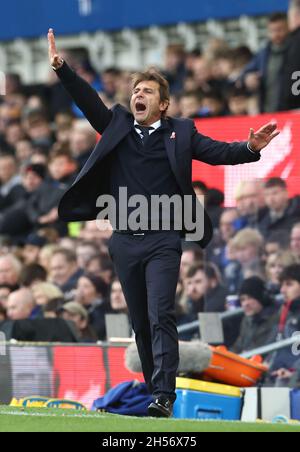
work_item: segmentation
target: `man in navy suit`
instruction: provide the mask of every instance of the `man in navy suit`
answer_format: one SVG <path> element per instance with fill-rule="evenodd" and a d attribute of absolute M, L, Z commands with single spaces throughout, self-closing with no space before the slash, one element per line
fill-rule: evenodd
<path fill-rule="evenodd" d="M 85 116 L 102 138 L 71 188 L 64 196 L 59 207 L 60 218 L 66 221 L 82 221 L 95 220 L 105 209 L 98 199 L 103 195 L 111 195 L 116 201 L 116 211 L 119 217 L 114 226 L 114 232 L 109 244 L 109 250 L 119 277 L 129 309 L 145 380 L 154 399 L 149 408 L 149 416 L 170 417 L 176 396 L 176 374 L 179 362 L 178 339 L 175 317 L 175 296 L 181 258 L 181 236 L 193 231 L 184 224 L 181 230 L 177 229 L 178 214 L 166 209 L 147 212 L 147 222 L 141 228 L 120 227 L 120 223 L 134 214 L 132 204 L 122 217 L 123 207 L 119 188 L 126 188 L 129 198 L 138 195 L 150 202 L 153 196 L 177 196 L 180 200 L 190 196 L 191 202 L 184 210 L 184 218 L 191 216 L 196 229 L 199 222 L 203 225 L 203 232 L 195 239 L 203 249 L 211 241 L 212 229 L 210 219 L 197 199 L 192 186 L 192 160 L 196 159 L 213 165 L 232 165 L 259 161 L 260 152 L 279 133 L 275 124 L 267 124 L 256 133 L 251 129 L 248 142 L 231 144 L 215 141 L 198 133 L 192 120 L 167 118 L 170 95 L 167 81 L 158 73 L 148 72 L 137 74 L 134 78 L 130 112 L 118 104 L 111 111 L 104 105 L 97 93 L 69 67 L 57 53 L 53 32 L 50 28 L 48 37 L 50 63 L 65 87 Z M 169 220 L 169 231 L 162 227 L 165 219 Z M 153 220 L 157 221 L 158 229 L 150 228 Z"/>

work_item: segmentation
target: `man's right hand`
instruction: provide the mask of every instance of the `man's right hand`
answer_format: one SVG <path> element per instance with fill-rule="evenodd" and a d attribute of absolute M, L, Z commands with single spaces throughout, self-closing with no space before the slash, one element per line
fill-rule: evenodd
<path fill-rule="evenodd" d="M 49 59 L 51 66 L 56 70 L 63 66 L 64 61 L 59 55 L 57 51 L 55 40 L 54 32 L 53 29 L 49 29 L 48 35 L 49 53 Z"/>

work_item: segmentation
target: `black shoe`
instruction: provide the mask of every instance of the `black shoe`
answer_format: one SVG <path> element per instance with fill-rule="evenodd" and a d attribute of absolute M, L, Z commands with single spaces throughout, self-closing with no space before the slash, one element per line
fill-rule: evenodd
<path fill-rule="evenodd" d="M 168 398 L 164 397 L 159 397 L 154 401 L 156 402 L 151 403 L 148 408 L 148 413 L 150 417 L 163 418 L 168 418 L 172 417 L 173 413 L 173 405 L 171 401 Z"/>

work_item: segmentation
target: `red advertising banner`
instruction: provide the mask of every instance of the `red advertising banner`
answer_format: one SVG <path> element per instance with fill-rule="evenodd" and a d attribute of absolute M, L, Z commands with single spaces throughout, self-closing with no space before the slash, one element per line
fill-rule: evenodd
<path fill-rule="evenodd" d="M 222 118 L 197 120 L 196 125 L 200 133 L 217 140 L 229 142 L 247 140 L 250 128 L 257 130 L 263 125 L 272 121 L 276 121 L 281 133 L 269 146 L 262 154 L 262 158 L 259 162 L 250 164 L 234 166 L 210 166 L 206 164 L 198 162 L 193 162 L 193 180 L 201 180 L 205 182 L 209 188 L 217 188 L 225 192 L 225 202 L 226 206 L 235 206 L 235 191 L 239 183 L 244 180 L 249 180 L 257 178 L 264 180 L 271 177 L 282 177 L 287 181 L 291 197 L 300 193 L 300 113 L 290 113 L 281 113 L 267 114 L 249 117 L 228 117 Z"/>
<path fill-rule="evenodd" d="M 90 410 L 94 401 L 106 393 L 106 372 L 103 355 L 103 349 L 100 347 L 89 347 L 73 346 L 75 347 L 53 346 L 53 382 L 54 388 L 53 392 L 55 398 L 74 400 L 82 403 Z"/>
<path fill-rule="evenodd" d="M 110 379 L 110 386 L 113 387 L 121 383 L 126 381 L 137 380 L 141 382 L 144 382 L 143 374 L 139 373 L 134 373 L 128 370 L 125 366 L 125 361 L 126 347 L 110 347 L 108 350 L 108 356 Z"/>

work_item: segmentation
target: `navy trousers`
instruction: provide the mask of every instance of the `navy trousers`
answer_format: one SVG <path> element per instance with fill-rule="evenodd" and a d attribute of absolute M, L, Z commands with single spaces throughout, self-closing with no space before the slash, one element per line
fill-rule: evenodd
<path fill-rule="evenodd" d="M 182 252 L 180 233 L 176 231 L 147 232 L 140 236 L 114 232 L 109 244 L 109 251 L 117 272 L 128 306 L 145 380 L 149 390 L 155 398 L 164 395 L 174 402 L 176 398 L 176 375 L 179 363 L 178 336 L 175 314 L 175 298 Z"/>

